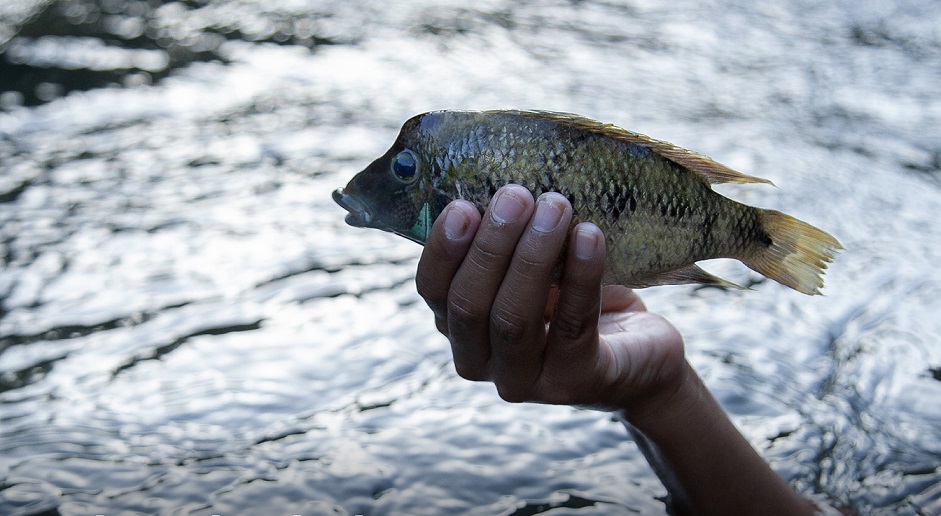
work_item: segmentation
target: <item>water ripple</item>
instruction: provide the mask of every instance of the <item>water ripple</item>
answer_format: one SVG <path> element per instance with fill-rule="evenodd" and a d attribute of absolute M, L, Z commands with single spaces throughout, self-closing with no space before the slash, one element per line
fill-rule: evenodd
<path fill-rule="evenodd" d="M 724 260 L 705 264 L 709 270 L 755 289 L 746 293 L 686 287 L 647 289 L 644 300 L 675 323 L 686 337 L 690 360 L 745 434 L 781 475 L 803 492 L 821 494 L 866 513 L 931 514 L 941 512 L 941 408 L 941 323 L 936 315 L 941 290 L 938 161 L 941 123 L 938 4 L 919 0 L 900 2 L 673 3 L 416 1 L 405 4 L 336 1 L 167 3 L 53 0 L 0 5 L 0 487 L 0 512 L 14 514 L 80 514 L 113 513 L 234 514 L 278 510 L 300 514 L 419 514 L 662 513 L 665 491 L 618 422 L 603 414 L 569 408 L 504 404 L 490 385 L 464 382 L 454 373 L 448 345 L 413 287 L 419 247 L 396 236 L 348 227 L 329 193 L 385 150 L 405 118 L 428 109 L 518 107 L 578 112 L 675 142 L 780 184 L 779 190 L 729 187 L 722 192 L 742 201 L 793 213 L 835 233 L 847 248 L 828 272 L 826 296 L 807 299 Z"/>

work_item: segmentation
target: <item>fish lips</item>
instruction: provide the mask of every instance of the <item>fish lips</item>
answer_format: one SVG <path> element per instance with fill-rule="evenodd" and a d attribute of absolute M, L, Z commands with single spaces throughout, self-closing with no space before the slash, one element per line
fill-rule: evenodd
<path fill-rule="evenodd" d="M 374 217 L 367 205 L 352 196 L 344 192 L 342 188 L 337 188 L 332 194 L 333 200 L 339 205 L 349 212 L 344 221 L 351 226 L 356 227 L 375 227 L 373 223 Z"/>

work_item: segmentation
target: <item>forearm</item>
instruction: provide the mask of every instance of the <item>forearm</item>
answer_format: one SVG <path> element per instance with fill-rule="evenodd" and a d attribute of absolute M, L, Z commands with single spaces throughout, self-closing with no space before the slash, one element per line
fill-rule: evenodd
<path fill-rule="evenodd" d="M 688 363 L 682 381 L 677 389 L 655 403 L 632 407 L 624 411 L 625 421 L 648 460 L 673 497 L 675 510 L 681 514 L 763 514 L 814 514 L 815 506 L 792 489 L 777 475 L 737 429 Z"/>

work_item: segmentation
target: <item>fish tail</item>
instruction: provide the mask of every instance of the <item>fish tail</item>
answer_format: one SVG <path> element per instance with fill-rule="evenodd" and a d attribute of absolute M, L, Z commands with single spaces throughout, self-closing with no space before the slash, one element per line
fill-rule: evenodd
<path fill-rule="evenodd" d="M 824 283 L 822 276 L 827 266 L 833 259 L 834 253 L 844 248 L 832 235 L 783 213 L 772 210 L 760 210 L 760 225 L 770 239 L 771 243 L 743 258 L 742 261 L 750 268 L 793 289 L 808 295 L 819 295 Z"/>

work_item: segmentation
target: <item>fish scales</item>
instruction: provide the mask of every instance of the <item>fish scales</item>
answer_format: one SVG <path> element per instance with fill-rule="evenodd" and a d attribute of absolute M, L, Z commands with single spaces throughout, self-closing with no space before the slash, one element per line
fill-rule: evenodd
<path fill-rule="evenodd" d="M 460 142 L 460 148 L 469 148 L 465 141 L 472 137 L 482 142 L 480 153 L 463 153 L 452 160 L 452 169 L 443 171 L 439 188 L 453 198 L 463 198 L 485 208 L 497 187 L 510 182 L 524 185 L 537 195 L 549 191 L 559 192 L 572 201 L 575 221 L 591 221 L 603 230 L 612 259 L 608 263 L 607 281 L 623 283 L 674 269 L 706 256 L 719 256 L 742 251 L 746 243 L 735 224 L 741 220 L 756 228 L 758 218 L 747 214 L 755 209 L 733 202 L 721 203 L 724 199 L 699 178 L 680 170 L 677 165 L 635 144 L 622 142 L 549 120 L 510 131 L 516 117 L 500 115 L 492 117 L 473 117 L 468 119 L 474 130 L 463 124 L 454 124 L 449 131 L 437 131 L 419 150 L 433 156 L 449 141 Z M 559 142 L 569 142 L 568 148 L 560 147 Z M 616 258 L 629 255 L 627 260 Z"/>
<path fill-rule="evenodd" d="M 569 199 L 573 208 L 573 224 L 589 220 L 604 231 L 608 252 L 605 282 L 637 287 L 676 283 L 730 284 L 707 273 L 694 264 L 699 260 L 722 257 L 737 258 L 750 267 L 801 292 L 815 294 L 822 285 L 820 275 L 840 245 L 832 236 L 786 215 L 741 204 L 716 193 L 709 185 L 720 182 L 768 182 L 738 173 L 706 158 L 645 136 L 571 114 L 511 111 L 464 112 L 444 111 L 422 114 L 407 121 L 391 149 L 333 195 L 351 213 L 346 220 L 353 225 L 383 228 L 423 244 L 435 218 L 452 199 L 467 199 L 484 211 L 498 188 L 508 183 L 522 184 L 536 195 L 554 190 Z"/>

